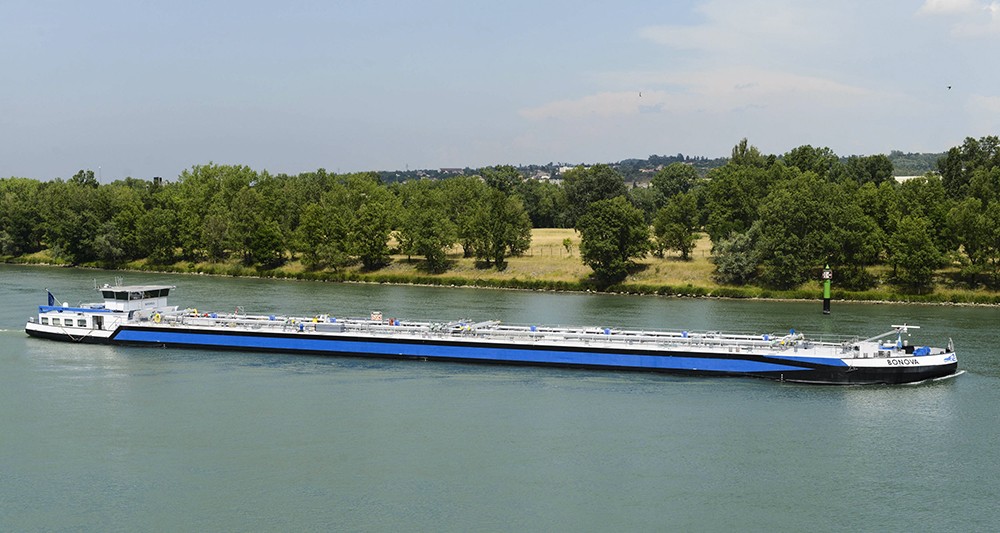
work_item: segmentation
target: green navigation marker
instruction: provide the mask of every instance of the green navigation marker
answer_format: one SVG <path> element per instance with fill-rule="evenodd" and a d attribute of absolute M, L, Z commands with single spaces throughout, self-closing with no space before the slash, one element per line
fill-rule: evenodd
<path fill-rule="evenodd" d="M 824 281 L 823 304 L 823 314 L 830 314 L 831 286 L 831 281 L 833 276 L 833 272 L 827 263 L 822 273 L 822 278 Z"/>

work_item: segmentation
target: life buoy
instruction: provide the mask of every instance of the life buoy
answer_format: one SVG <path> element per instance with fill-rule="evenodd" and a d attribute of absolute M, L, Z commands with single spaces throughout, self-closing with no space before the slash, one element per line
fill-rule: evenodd
<path fill-rule="evenodd" d="M 153 315 L 153 319 L 154 323 L 159 324 L 161 321 L 161 316 L 158 312 Z"/>

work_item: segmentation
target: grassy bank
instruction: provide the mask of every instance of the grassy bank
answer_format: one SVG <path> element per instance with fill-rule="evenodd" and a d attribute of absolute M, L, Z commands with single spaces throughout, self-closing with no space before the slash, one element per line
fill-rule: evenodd
<path fill-rule="evenodd" d="M 600 290 L 590 278 L 591 271 L 579 258 L 579 236 L 571 229 L 534 229 L 531 249 L 524 256 L 511 258 L 505 271 L 481 267 L 471 258 L 463 258 L 458 248 L 450 256 L 450 268 L 443 274 L 430 274 L 422 269 L 422 259 L 394 255 L 389 266 L 369 273 L 356 266 L 337 270 L 308 270 L 298 261 L 291 261 L 276 269 L 266 270 L 243 266 L 236 260 L 219 263 L 182 261 L 169 265 L 152 265 L 143 260 L 130 262 L 121 268 L 128 270 L 153 271 L 328 281 L 487 287 L 536 290 L 575 291 Z M 707 236 L 701 236 L 690 261 L 682 261 L 678 256 L 669 254 L 662 259 L 648 255 L 623 282 L 603 289 L 608 292 L 635 294 L 706 297 L 797 299 L 817 299 L 821 297 L 820 281 L 811 282 L 792 290 L 774 290 L 751 286 L 718 285 L 712 278 L 714 267 L 710 260 L 711 243 Z M 883 285 L 867 291 L 838 290 L 835 283 L 832 296 L 836 300 L 972 304 L 1000 304 L 1000 293 L 983 290 L 957 289 L 939 285 L 927 294 L 907 294 L 890 285 Z M 60 264 L 44 252 L 9 261 L 30 264 Z M 564 246 L 564 239 L 569 239 L 570 246 Z"/>

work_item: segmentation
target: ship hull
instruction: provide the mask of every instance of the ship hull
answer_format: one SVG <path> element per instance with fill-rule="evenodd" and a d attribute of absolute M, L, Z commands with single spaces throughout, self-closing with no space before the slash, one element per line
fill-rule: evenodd
<path fill-rule="evenodd" d="M 294 332 L 254 331 L 194 327 L 170 328 L 152 326 L 125 325 L 118 328 L 108 336 L 75 336 L 41 328 L 27 329 L 28 335 L 62 341 L 133 346 L 154 346 L 217 350 L 445 361 L 468 363 L 548 366 L 627 371 L 640 371 L 702 376 L 730 376 L 753 377 L 792 382 L 847 385 L 912 383 L 949 376 L 957 371 L 957 362 L 938 364 L 929 358 L 911 366 L 889 367 L 859 367 L 840 359 L 799 358 L 785 354 L 751 354 L 704 350 L 649 350 L 594 346 L 565 346 L 508 342 L 428 338 L 362 336 L 344 334 L 305 335 Z"/>
<path fill-rule="evenodd" d="M 44 339 L 84 344 L 116 344 L 110 340 L 108 335 L 93 334 L 86 332 L 80 334 L 70 333 L 66 332 L 65 328 L 59 328 L 62 330 L 55 330 L 51 328 L 38 327 L 33 324 L 29 324 L 24 330 L 29 336 Z"/>

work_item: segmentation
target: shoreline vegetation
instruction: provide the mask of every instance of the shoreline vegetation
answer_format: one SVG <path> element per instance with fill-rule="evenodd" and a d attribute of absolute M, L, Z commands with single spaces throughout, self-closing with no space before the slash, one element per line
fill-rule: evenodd
<path fill-rule="evenodd" d="M 803 145 L 781 155 L 765 155 L 742 138 L 725 164 L 701 174 L 689 158 L 647 171 L 649 181 L 626 183 L 623 174 L 608 164 L 560 166 L 555 174 L 528 174 L 509 164 L 459 172 L 444 178 L 384 182 L 375 172 L 336 174 L 321 169 L 296 175 L 276 174 L 239 165 L 195 165 L 172 181 L 127 178 L 102 185 L 91 170 L 81 170 L 68 180 L 0 179 L 0 261 L 135 270 L 332 281 L 691 296 L 812 300 L 819 297 L 821 276 L 827 264 L 834 270 L 833 300 L 1000 304 L 1000 137 L 990 137 L 968 138 L 937 161 L 938 171 L 899 180 L 887 155 L 839 157 L 829 149 Z"/>
<path fill-rule="evenodd" d="M 667 254 L 661 259 L 650 254 L 638 261 L 623 281 L 602 287 L 593 279 L 591 269 L 582 263 L 579 254 L 580 236 L 572 229 L 542 228 L 532 230 L 531 246 L 523 256 L 508 257 L 506 269 L 500 271 L 478 264 L 474 258 L 464 258 L 457 247 L 448 255 L 449 269 L 441 274 L 430 273 L 424 267 L 422 258 L 393 255 L 389 265 L 374 271 L 365 271 L 361 265 L 335 269 L 308 270 L 297 257 L 276 268 L 249 267 L 234 259 L 221 262 L 178 261 L 171 264 L 153 264 L 146 260 L 130 261 L 110 270 L 175 273 L 335 282 L 345 282 L 578 292 L 599 292 L 612 294 L 786 300 L 821 300 L 822 288 L 819 277 L 788 290 L 770 289 L 752 285 L 738 286 L 717 283 L 712 276 L 715 266 L 711 261 L 711 242 L 707 235 L 700 234 L 688 261 L 683 261 L 678 254 Z M 933 287 L 919 293 L 906 292 L 886 282 L 880 282 L 873 290 L 853 291 L 837 288 L 836 271 L 831 295 L 833 300 L 847 302 L 1000 305 L 1000 292 L 983 289 L 975 290 L 950 286 L 947 268 L 937 271 Z M 44 250 L 30 255 L 2 258 L 6 264 L 69 266 Z M 870 267 L 869 271 L 877 278 L 884 279 L 890 274 L 888 267 Z M 97 263 L 75 265 L 80 267 L 105 268 Z"/>

